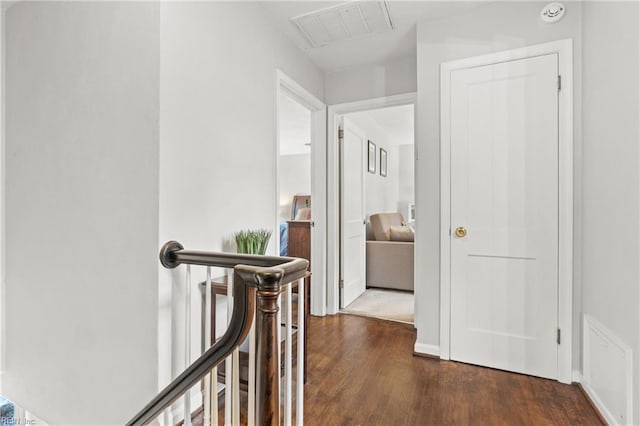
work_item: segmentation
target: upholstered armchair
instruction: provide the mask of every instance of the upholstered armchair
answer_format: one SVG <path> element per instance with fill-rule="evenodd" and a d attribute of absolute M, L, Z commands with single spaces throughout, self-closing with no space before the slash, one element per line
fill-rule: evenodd
<path fill-rule="evenodd" d="M 367 287 L 373 287 L 414 291 L 414 241 L 413 231 L 405 225 L 404 219 L 400 213 L 378 213 L 371 215 L 367 230 L 366 255 L 366 275 Z"/>

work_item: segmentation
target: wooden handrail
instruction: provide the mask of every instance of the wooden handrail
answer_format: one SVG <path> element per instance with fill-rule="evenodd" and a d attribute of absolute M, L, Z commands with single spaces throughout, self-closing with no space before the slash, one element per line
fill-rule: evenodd
<path fill-rule="evenodd" d="M 264 279 L 264 276 L 278 272 L 282 274 L 281 283 L 285 284 L 304 277 L 309 264 L 307 260 L 298 258 L 252 255 L 242 254 L 209 252 L 189 250 L 185 250 L 181 244 L 175 241 L 169 241 L 162 248 L 160 254 L 160 260 L 163 266 L 170 269 L 182 264 L 187 264 L 216 267 L 234 268 L 242 265 L 242 279 L 249 284 L 258 285 L 260 280 Z"/>
<path fill-rule="evenodd" d="M 184 250 L 182 245 L 174 241 L 169 241 L 160 250 L 160 262 L 167 268 L 174 268 L 181 264 L 190 264 L 217 267 L 234 268 L 233 304 L 231 321 L 226 332 L 215 345 L 211 347 L 146 405 L 127 425 L 145 425 L 154 419 L 231 354 L 247 337 L 253 321 L 257 303 L 258 366 L 256 423 L 262 425 L 279 425 L 279 379 L 277 328 L 277 313 L 279 309 L 277 298 L 282 285 L 304 277 L 308 267 L 308 260 L 294 258 L 206 252 Z"/>

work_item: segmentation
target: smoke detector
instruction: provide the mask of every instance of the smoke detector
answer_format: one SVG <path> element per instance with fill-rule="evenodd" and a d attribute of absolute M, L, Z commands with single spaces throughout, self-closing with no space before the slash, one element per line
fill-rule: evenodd
<path fill-rule="evenodd" d="M 307 40 L 311 47 L 323 47 L 341 41 L 358 37 L 385 32 L 394 28 L 389 14 L 387 2 L 383 1 L 352 1 L 297 16 L 290 19 Z"/>
<path fill-rule="evenodd" d="M 547 4 L 542 10 L 541 13 L 541 19 L 545 22 L 550 23 L 554 23 L 559 21 L 563 18 L 565 11 L 565 7 L 562 3 L 556 2 Z"/>

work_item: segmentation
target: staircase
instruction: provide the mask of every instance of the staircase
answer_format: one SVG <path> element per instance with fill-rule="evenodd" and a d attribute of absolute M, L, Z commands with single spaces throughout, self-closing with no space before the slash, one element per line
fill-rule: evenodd
<path fill-rule="evenodd" d="M 129 421 L 127 425 L 143 425 L 155 422 L 163 423 L 174 417 L 168 412 L 174 404 L 181 402 L 183 409 L 182 423 L 187 426 L 192 423 L 191 389 L 199 385 L 202 390 L 203 402 L 194 404 L 202 414 L 202 425 L 218 425 L 220 410 L 224 410 L 224 425 L 239 425 L 244 418 L 249 425 L 280 425 L 303 424 L 304 348 L 305 294 L 304 279 L 308 274 L 308 261 L 294 258 L 207 252 L 187 250 L 178 242 L 170 241 L 161 248 L 160 261 L 164 267 L 172 269 L 184 265 L 186 270 L 187 286 L 191 285 L 191 267 L 205 267 L 207 280 L 199 285 L 203 295 L 203 353 Z M 222 292 L 223 284 L 228 303 L 228 325 L 225 333 L 218 338 L 215 331 L 215 296 Z M 230 271 L 222 283 L 211 280 L 211 268 L 226 268 Z M 187 335 L 190 336 L 190 302 L 185 308 Z M 190 359 L 190 340 L 187 336 L 185 359 Z M 294 309 L 293 287 L 297 287 L 297 304 Z M 294 324 L 294 310 L 297 318 Z"/>

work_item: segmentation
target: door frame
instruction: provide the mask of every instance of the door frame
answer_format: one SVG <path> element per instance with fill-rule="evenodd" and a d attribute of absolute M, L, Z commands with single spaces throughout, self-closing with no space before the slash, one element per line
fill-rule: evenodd
<path fill-rule="evenodd" d="M 327 240 L 326 309 L 327 314 L 333 315 L 338 313 L 340 292 L 339 288 L 340 262 L 340 193 L 339 156 L 338 129 L 341 115 L 350 113 L 409 104 L 414 106 L 414 124 L 415 122 L 417 95 L 416 91 L 402 94 L 365 100 L 332 105 L 328 105 L 327 132 L 327 209 Z M 416 199 L 416 210 L 419 208 Z M 414 133 L 417 126 L 414 125 Z M 416 143 L 413 149 L 417 149 Z"/>
<path fill-rule="evenodd" d="M 321 316 L 326 315 L 326 292 L 323 284 L 325 275 L 326 259 L 326 205 L 326 152 L 324 143 L 326 135 L 326 105 L 285 73 L 279 68 L 276 72 L 275 87 L 276 102 L 275 133 L 275 174 L 276 178 L 275 197 L 275 246 L 279 253 L 279 203 L 280 181 L 280 96 L 285 93 L 311 111 L 311 192 L 313 207 L 313 219 L 311 229 L 311 261 L 313 272 L 311 276 L 310 309 L 311 314 Z"/>
<path fill-rule="evenodd" d="M 489 65 L 550 54 L 558 54 L 559 75 L 562 76 L 558 100 L 558 133 L 559 137 L 558 178 L 559 201 L 558 258 L 558 326 L 562 333 L 561 344 L 558 345 L 558 359 L 557 380 L 564 383 L 572 383 L 573 302 L 573 63 L 572 40 L 567 39 L 547 43 L 448 62 L 441 64 L 441 84 L 440 195 L 440 358 L 450 360 L 451 287 L 451 240 L 450 205 L 451 201 L 450 104 L 451 71 Z"/>

